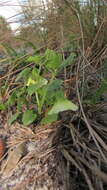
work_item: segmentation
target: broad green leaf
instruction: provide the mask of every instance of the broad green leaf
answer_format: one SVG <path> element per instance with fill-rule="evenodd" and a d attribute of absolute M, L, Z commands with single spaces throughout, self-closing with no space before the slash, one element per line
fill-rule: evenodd
<path fill-rule="evenodd" d="M 28 87 L 27 92 L 28 90 L 28 93 L 30 96 L 34 93 L 39 89 L 44 86 L 47 85 L 48 81 L 48 80 L 40 76 L 39 75 L 36 81 L 36 79 L 34 80 L 33 81 L 31 77 L 29 77 L 27 85 Z"/>
<path fill-rule="evenodd" d="M 54 114 L 52 115 L 48 115 L 42 119 L 41 124 L 47 124 L 57 121 L 58 117 L 58 114 Z"/>
<path fill-rule="evenodd" d="M 29 125 L 34 122 L 37 117 L 36 113 L 35 113 L 31 110 L 26 110 L 23 114 L 22 121 L 24 125 Z"/>
<path fill-rule="evenodd" d="M 54 51 L 52 50 L 47 49 L 46 53 L 45 54 L 46 61 L 45 65 L 47 69 L 54 71 L 56 71 L 59 67 L 61 64 L 62 60 L 62 56 Z"/>
<path fill-rule="evenodd" d="M 47 90 L 46 101 L 48 105 L 52 105 L 56 102 L 60 100 L 65 98 L 64 92 L 63 89 L 56 89 L 58 90 L 48 91 Z M 45 92 L 42 91 L 41 93 L 43 94 Z"/>
<path fill-rule="evenodd" d="M 11 117 L 8 122 L 10 126 L 14 121 L 16 121 L 20 114 L 19 112 L 15 114 L 11 116 Z"/>
<path fill-rule="evenodd" d="M 31 69 L 30 68 L 26 68 L 18 74 L 18 76 L 15 81 L 17 81 L 21 79 L 22 78 L 24 78 L 26 80 L 28 77 L 31 71 Z"/>
<path fill-rule="evenodd" d="M 66 99 L 61 99 L 63 100 L 59 100 L 53 105 L 52 109 L 48 112 L 48 115 L 57 114 L 60 112 L 69 110 L 76 111 L 78 110 L 78 108 L 75 104 L 70 101 Z"/>
<path fill-rule="evenodd" d="M 52 91 L 60 89 L 62 86 L 60 86 L 64 83 L 63 82 L 62 80 L 55 79 L 57 80 L 53 80 L 48 86 L 48 91 L 51 91 L 52 93 Z"/>
<path fill-rule="evenodd" d="M 34 85 L 36 85 L 37 90 L 39 88 L 40 88 L 48 83 L 48 80 L 44 78 L 41 76 L 40 75 L 38 69 L 37 70 L 36 68 L 32 70 L 32 74 L 31 75 L 28 79 L 27 86 Z"/>
<path fill-rule="evenodd" d="M 45 89 L 43 87 L 40 91 L 40 96 L 42 93 L 42 96 L 45 92 L 45 90 L 47 91 L 45 101 L 47 105 L 53 105 L 54 103 L 55 102 L 60 99 L 63 99 L 64 97 L 64 93 L 62 85 L 63 81 L 61 80 L 57 80 L 59 79 L 52 81 L 48 86 L 47 84 Z"/>
<path fill-rule="evenodd" d="M 55 94 L 55 100 L 57 101 L 61 101 L 59 100 L 64 99 L 65 95 L 64 94 L 64 90 L 62 89 L 60 89 L 56 91 Z"/>
<path fill-rule="evenodd" d="M 39 89 L 42 89 L 40 88 L 46 85 L 48 81 L 47 80 L 42 78 L 40 81 L 36 82 L 34 83 L 36 84 L 31 84 L 29 85 L 27 90 L 29 95 L 31 96 L 33 94 Z"/>
<path fill-rule="evenodd" d="M 59 89 L 51 91 L 49 89 L 49 92 L 47 88 L 47 95 L 46 93 L 45 103 L 48 105 L 52 105 L 56 102 L 61 99 L 64 99 L 64 93 L 63 89 Z M 44 87 L 43 89 L 41 89 L 40 95 L 43 95 L 45 91 Z"/>

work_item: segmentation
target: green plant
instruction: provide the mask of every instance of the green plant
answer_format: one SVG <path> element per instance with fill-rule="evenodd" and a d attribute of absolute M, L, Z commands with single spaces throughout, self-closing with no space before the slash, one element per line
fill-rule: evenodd
<path fill-rule="evenodd" d="M 52 50 L 47 49 L 44 55 L 38 55 L 30 56 L 26 58 L 26 62 L 33 62 L 34 64 L 33 68 L 29 68 L 29 67 L 26 68 L 18 74 L 15 80 L 15 82 L 19 82 L 23 85 L 17 89 L 13 89 L 13 91 L 9 97 L 6 103 L 8 107 L 15 106 L 16 108 L 16 113 L 10 118 L 9 123 L 10 124 L 12 123 L 20 117 L 24 125 L 28 125 L 30 124 L 39 118 L 41 118 L 41 123 L 44 124 L 53 122 L 57 120 L 58 118 L 58 113 L 62 111 L 69 110 L 75 111 L 79 108 L 64 96 L 63 80 L 57 78 L 58 72 L 60 70 L 70 64 L 70 58 L 71 60 L 71 65 L 76 55 L 72 54 L 71 54 L 68 60 L 68 62 L 63 62 L 62 57 L 61 55 Z"/>

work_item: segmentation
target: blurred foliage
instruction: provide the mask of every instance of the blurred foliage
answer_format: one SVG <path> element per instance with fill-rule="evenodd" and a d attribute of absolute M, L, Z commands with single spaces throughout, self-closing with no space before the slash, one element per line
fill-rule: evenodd
<path fill-rule="evenodd" d="M 106 16 L 107 18 L 107 3 L 106 1 L 98 0 L 89 0 L 85 1 L 77 0 L 79 1 L 62 0 L 40 1 L 39 3 L 35 0 L 31 0 L 25 2 L 26 7 L 22 6 L 23 16 L 21 20 L 22 27 L 20 33 L 20 34 L 22 38 L 32 42 L 39 47 L 43 46 L 46 47 L 50 48 L 55 49 L 65 48 L 67 43 L 70 43 L 70 46 L 75 40 L 78 47 L 79 44 L 81 48 L 82 42 L 83 44 L 82 38 L 84 38 L 84 45 L 86 49 L 92 45 L 93 48 L 98 48 L 96 47 L 102 48 L 106 42 L 107 30 L 106 32 L 107 21 Z M 74 39 L 70 42 L 69 40 L 73 35 Z"/>

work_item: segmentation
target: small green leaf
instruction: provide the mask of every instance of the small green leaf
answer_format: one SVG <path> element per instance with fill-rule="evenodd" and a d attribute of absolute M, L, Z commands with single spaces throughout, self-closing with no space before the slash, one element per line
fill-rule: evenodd
<path fill-rule="evenodd" d="M 15 90 L 10 96 L 7 102 L 8 105 L 10 106 L 14 105 L 17 99 L 17 95 Z"/>
<path fill-rule="evenodd" d="M 42 119 L 41 124 L 47 124 L 57 121 L 58 117 L 58 114 L 54 114 L 52 115 L 48 115 Z"/>
<path fill-rule="evenodd" d="M 24 125 L 28 125 L 34 122 L 37 117 L 36 113 L 35 113 L 31 110 L 26 110 L 23 115 L 22 120 L 22 121 Z"/>
<path fill-rule="evenodd" d="M 15 114 L 11 116 L 11 117 L 8 122 L 10 126 L 14 121 L 16 121 L 19 116 L 20 113 L 19 112 Z"/>
<path fill-rule="evenodd" d="M 64 100 L 58 100 L 54 105 L 50 111 L 49 110 L 48 115 L 56 114 L 60 112 L 69 110 L 76 111 L 78 110 L 78 108 L 75 104 L 70 101 L 66 99 L 62 99 Z"/>
<path fill-rule="evenodd" d="M 1 103 L 0 104 L 0 110 L 3 111 L 1 110 L 6 110 L 7 106 L 5 104 Z"/>
<path fill-rule="evenodd" d="M 39 55 L 35 55 L 37 56 L 31 56 L 26 60 L 29 62 L 40 63 L 42 61 L 43 57 Z"/>

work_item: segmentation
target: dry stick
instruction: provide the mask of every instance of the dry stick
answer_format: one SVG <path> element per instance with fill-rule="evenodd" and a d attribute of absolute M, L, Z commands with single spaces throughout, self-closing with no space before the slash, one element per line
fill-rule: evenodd
<path fill-rule="evenodd" d="M 12 67 L 12 69 L 9 72 L 8 74 L 0 78 L 1 81 L 3 79 L 7 77 L 6 83 L 9 79 L 12 74 L 15 74 L 16 72 L 23 70 L 25 68 L 33 64 L 33 63 L 31 63 L 21 68 L 16 70 L 16 71 L 11 72 L 15 68 L 15 66 L 14 67 Z M 11 83 L 9 85 L 5 93 L 5 95 L 7 94 L 8 91 L 10 86 L 11 86 Z M 16 61 L 19 61 L 21 59 L 29 55 L 25 55 L 25 56 L 23 56 Z M 13 80 L 14 80 L 14 77 Z M 17 66 L 17 65 L 16 65 Z M 17 88 L 17 87 L 16 88 Z"/>
<path fill-rule="evenodd" d="M 61 151 L 63 155 L 66 159 L 67 160 L 73 163 L 74 166 L 80 171 L 82 171 L 81 167 L 79 165 L 75 160 L 68 152 L 66 149 L 62 149 Z"/>
<path fill-rule="evenodd" d="M 14 7 L 18 7 L 23 6 L 21 7 L 29 8 L 29 5 L 24 5 L 20 3 L 21 4 L 12 4 L 8 3 L 10 4 L 6 3 L 8 4 L 0 3 L 0 6 L 5 7 L 5 6 L 8 7 L 6 6 L 10 7 L 8 6 Z M 34 5 L 31 7 L 36 8 L 42 8 L 44 6 L 42 5 L 35 5 L 37 6 Z M 11 18 L 10 16 L 9 18 Z"/>
<path fill-rule="evenodd" d="M 82 171 L 87 183 L 90 190 L 94 190 L 94 188 L 89 177 L 86 172 L 85 169 L 82 169 Z"/>
<path fill-rule="evenodd" d="M 81 33 L 82 43 L 82 50 L 83 52 L 82 53 L 84 58 L 85 56 L 85 49 L 84 40 L 84 36 L 82 24 L 80 16 L 78 10 L 74 7 L 72 5 L 68 0 L 64 0 L 66 4 L 67 3 L 70 7 L 72 11 L 73 10 L 75 12 L 78 19 L 79 24 Z M 83 82 L 84 84 L 85 76 L 84 78 L 85 72 L 83 67 Z M 82 100 L 83 98 L 84 87 L 82 84 Z M 85 63 L 83 58 L 83 65 Z"/>
<path fill-rule="evenodd" d="M 10 83 L 9 83 L 7 88 L 5 92 L 5 96 L 7 96 L 8 93 L 9 95 L 9 89 L 12 84 L 13 80 L 14 82 L 14 76 L 13 78 Z"/>
<path fill-rule="evenodd" d="M 61 151 L 66 159 L 71 162 L 72 162 L 73 165 L 77 168 L 78 168 L 79 171 L 82 172 L 85 177 L 90 190 L 94 190 L 93 186 L 92 185 L 91 181 L 88 176 L 84 168 L 83 169 L 83 165 L 81 169 L 79 165 L 75 160 L 69 153 L 67 153 L 69 152 L 64 149 L 61 150 L 63 151 Z"/>
<path fill-rule="evenodd" d="M 8 95 L 10 95 L 13 91 L 22 87 L 24 86 L 22 85 L 20 85 L 16 87 L 11 90 L 9 90 Z"/>
<path fill-rule="evenodd" d="M 93 139 L 101 154 L 104 160 L 107 162 L 107 159 L 101 149 L 98 143 L 99 142 L 103 148 L 107 151 L 107 147 L 103 140 L 99 137 L 99 136 L 91 127 L 88 121 L 84 112 L 83 107 L 81 101 L 79 90 L 78 81 L 78 75 L 79 69 L 79 65 L 78 63 L 77 73 L 76 86 L 77 90 L 77 94 L 80 107 L 84 120 L 86 124 Z"/>
<path fill-rule="evenodd" d="M 92 55 L 91 58 L 92 62 L 91 60 L 90 63 L 94 63 L 94 61 L 98 58 L 100 58 L 98 57 L 102 55 L 100 54 L 102 54 L 106 51 L 107 47 L 107 45 L 105 45 L 101 50 L 100 52 L 94 52 L 96 53 Z"/>
<path fill-rule="evenodd" d="M 81 20 L 80 15 L 77 9 L 73 6 L 72 5 L 68 0 L 64 0 L 66 4 L 67 3 L 70 7 L 72 11 L 73 10 L 75 12 L 78 19 L 79 24 L 81 33 L 82 45 L 82 52 L 84 58 L 85 56 L 85 50 L 84 37 L 83 29 Z M 84 69 L 83 68 L 83 84 L 85 79 L 84 77 L 85 73 Z M 83 90 L 84 86 L 82 84 L 82 98 L 83 100 L 83 96 L 84 88 Z M 83 58 L 83 65 L 85 63 Z"/>
<path fill-rule="evenodd" d="M 91 46 L 91 50 L 95 44 L 95 43 L 97 39 L 101 29 L 105 21 L 105 18 L 103 18 L 103 20 L 96 35 L 93 42 Z"/>
<path fill-rule="evenodd" d="M 29 66 L 33 65 L 33 63 L 31 63 L 17 70 L 5 75 L 6 76 L 1 77 L 0 80 L 1 80 L 7 77 L 8 76 L 10 76 L 24 69 Z"/>
<path fill-rule="evenodd" d="M 84 65 L 80 70 L 80 72 L 86 68 L 86 67 L 90 66 L 92 70 L 93 68 L 91 65 L 91 63 L 94 61 L 90 61 L 90 63 L 87 58 L 88 57 L 83 56 L 83 57 L 87 63 L 87 65 Z M 102 53 L 106 50 L 106 46 L 98 53 L 100 54 L 96 56 L 96 58 Z M 98 74 L 97 74 L 100 79 L 102 77 Z M 98 71 L 93 72 L 95 73 L 91 73 L 94 74 Z M 81 53 L 82 55 L 82 52 Z"/>
<path fill-rule="evenodd" d="M 94 57 L 92 61 L 89 61 L 84 55 L 84 58 L 87 63 L 87 64 L 83 66 L 80 70 L 80 71 L 84 69 L 89 66 L 92 67 L 91 65 L 100 55 L 100 54 L 104 53 L 105 49 L 106 51 L 106 45 L 97 55 L 95 58 Z M 94 74 L 98 71 L 93 72 L 95 73 L 91 73 Z M 81 51 L 81 53 L 82 53 L 82 52 Z"/>
<path fill-rule="evenodd" d="M 71 10 L 75 12 L 78 19 L 79 24 L 81 33 L 82 42 L 82 46 L 83 54 L 85 53 L 84 41 L 84 37 L 82 25 L 80 16 L 78 11 L 72 4 L 72 3 L 67 0 L 62 0 L 66 3 L 65 4 L 69 5 L 67 6 L 70 7 Z"/>
<path fill-rule="evenodd" d="M 23 59 L 24 58 L 25 58 L 29 55 L 31 55 L 29 54 L 31 53 L 27 54 L 23 56 L 22 56 L 13 62 L 14 65 L 13 66 L 9 71 L 8 76 L 10 72 L 11 73 L 13 69 L 15 69 L 16 66 L 17 68 L 17 62 Z"/>
<path fill-rule="evenodd" d="M 49 172 L 45 171 L 43 172 L 39 175 L 35 176 L 37 175 L 34 175 L 31 177 L 27 179 L 25 179 L 14 187 L 13 190 L 19 190 L 23 188 L 24 187 L 25 189 L 26 185 L 27 185 L 33 181 L 33 182 L 39 179 L 40 178 L 44 177 L 45 174 Z"/>
<path fill-rule="evenodd" d="M 63 51 L 64 43 L 64 34 L 62 22 L 62 18 L 60 22 L 62 23 L 60 23 L 60 27 L 61 39 L 61 47 L 63 58 L 64 61 L 64 58 L 65 60 Z M 66 67 L 64 69 L 64 85 L 66 89 L 66 82 L 65 81 L 67 76 Z"/>
<path fill-rule="evenodd" d="M 106 174 L 100 170 L 98 169 L 100 168 L 94 167 L 91 165 L 89 163 L 86 159 L 82 159 L 84 158 L 78 155 L 78 158 L 77 156 L 77 152 L 73 151 L 72 150 L 72 154 L 80 161 L 84 164 L 91 170 L 93 174 L 98 176 L 99 177 L 106 183 L 107 183 L 107 174 Z"/>

